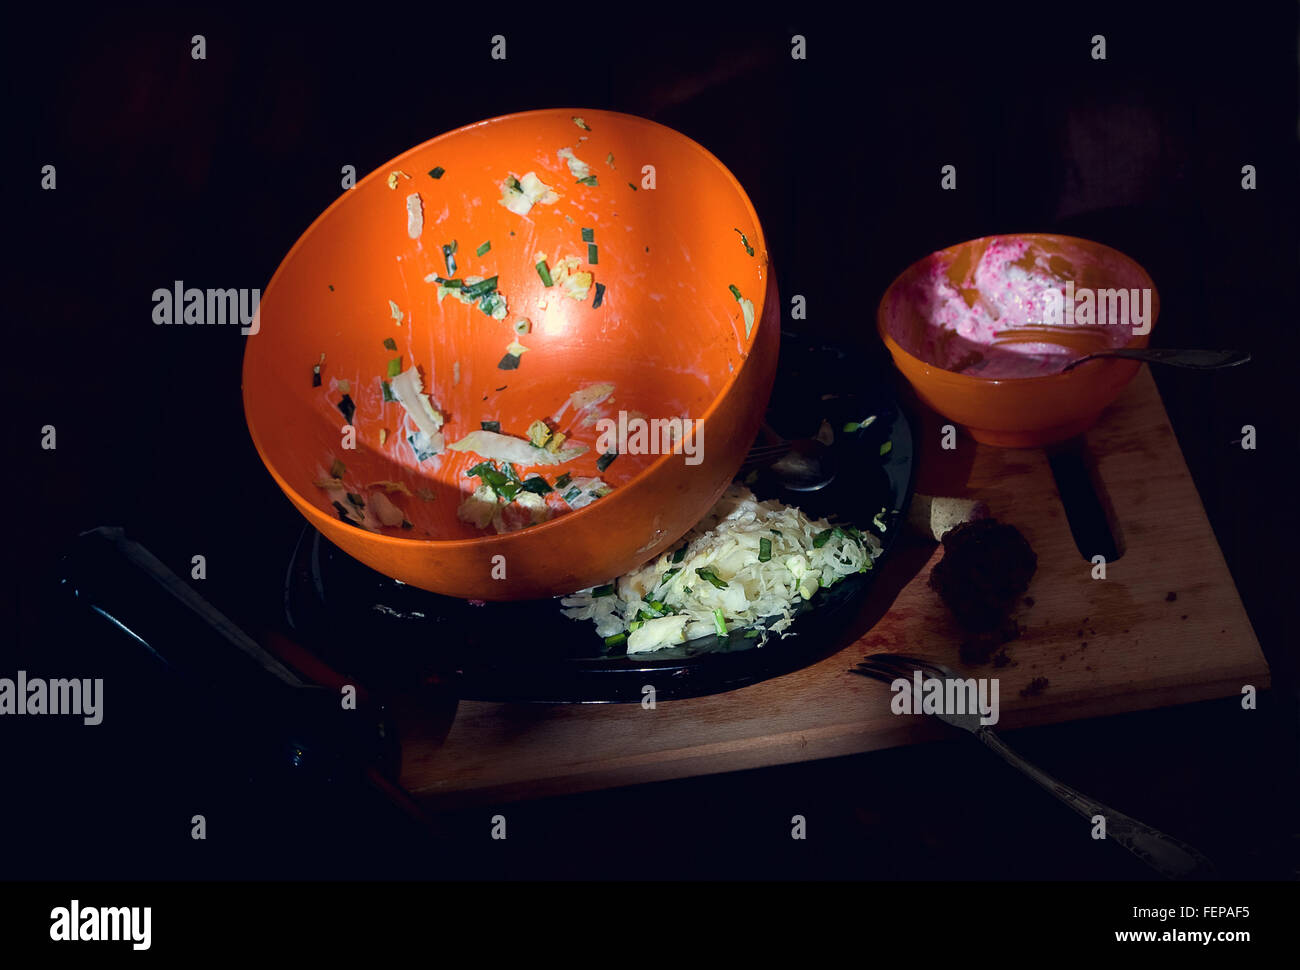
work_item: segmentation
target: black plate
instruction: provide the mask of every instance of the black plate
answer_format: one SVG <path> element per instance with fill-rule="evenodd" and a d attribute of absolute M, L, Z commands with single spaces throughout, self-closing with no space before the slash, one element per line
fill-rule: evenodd
<path fill-rule="evenodd" d="M 812 435 L 823 416 L 834 428 L 838 474 L 830 486 L 814 493 L 782 492 L 764 477 L 750 485 L 760 498 L 777 497 L 809 514 L 872 529 L 871 520 L 883 507 L 883 550 L 872 571 L 846 578 L 799 608 L 789 637 L 771 637 L 763 648 L 739 631 L 726 637 L 710 636 L 632 659 L 608 650 L 590 622 L 563 617 L 558 599 L 476 605 L 399 583 L 357 562 L 308 527 L 300 538 L 286 581 L 286 606 L 290 624 L 303 643 L 336 667 L 375 687 L 409 685 L 414 677 L 445 682 L 462 699 L 531 702 L 592 703 L 640 701 L 644 685 L 654 685 L 658 699 L 684 698 L 738 688 L 807 666 L 841 646 L 840 639 L 887 560 L 910 501 L 913 475 L 912 425 L 883 380 L 871 380 L 880 392 L 803 396 L 797 406 L 782 404 L 779 382 L 768 422 L 787 435 Z M 876 420 L 865 429 L 846 435 L 842 427 L 874 413 Z"/>

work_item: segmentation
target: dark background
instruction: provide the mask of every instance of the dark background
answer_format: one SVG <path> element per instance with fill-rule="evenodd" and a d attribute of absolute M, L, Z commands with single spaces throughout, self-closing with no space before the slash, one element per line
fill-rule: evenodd
<path fill-rule="evenodd" d="M 262 287 L 299 234 L 340 192 L 341 165 L 363 174 L 433 135 L 492 115 L 555 105 L 607 107 L 651 117 L 701 142 L 738 175 L 762 218 L 784 293 L 807 296 L 809 320 L 785 323 L 792 345 L 831 343 L 875 355 L 874 306 L 891 278 L 926 252 L 978 235 L 1019 230 L 1059 231 L 1105 241 L 1144 263 L 1161 291 L 1156 346 L 1247 347 L 1252 364 L 1211 376 L 1161 369 L 1155 375 L 1220 544 L 1272 668 L 1275 688 L 1249 716 L 1232 700 L 1008 733 L 1025 755 L 1090 794 L 1200 846 L 1231 877 L 1294 878 L 1297 870 L 1295 553 L 1297 162 L 1296 7 L 1285 4 L 1212 16 L 1101 7 L 1050 17 L 1039 7 L 996 18 L 914 7 L 915 13 L 712 18 L 685 8 L 652 8 L 625 22 L 575 7 L 540 16 L 378 7 L 356 14 L 102 14 L 69 22 L 43 12 L 13 15 L 5 41 L 7 195 L 5 426 L 10 507 L 0 675 L 117 670 L 122 646 L 52 597 L 59 557 L 83 528 L 118 523 L 184 576 L 195 551 L 207 556 L 206 596 L 255 634 L 276 622 L 283 571 L 302 522 L 260 465 L 244 426 L 238 378 L 244 341 L 235 328 L 154 327 L 150 294 L 157 286 Z M 0 877 L 455 877 L 1147 878 L 1124 852 L 1083 839 L 1074 816 L 960 740 L 864 756 L 511 806 L 509 852 L 486 838 L 489 809 L 444 820 L 457 839 L 435 846 L 366 800 L 251 776 L 228 713 L 199 715 L 185 697 L 162 696 L 142 673 L 133 697 L 108 693 L 117 716 L 95 730 L 50 723 L 0 722 L 0 756 L 23 793 L 3 799 L 3 830 L 18 834 Z M 815 838 L 789 840 L 792 813 L 807 815 Z M 191 813 L 209 816 L 209 841 L 189 839 Z M 939 191 L 942 164 L 957 165 L 958 192 Z M 508 60 L 489 60 L 491 34 L 508 36 Z M 808 60 L 790 60 L 790 34 L 807 35 Z M 57 165 L 58 190 L 39 190 L 40 166 Z M 1257 451 L 1236 447 L 1243 423 L 1258 428 Z M 57 451 L 39 449 L 43 424 L 58 427 Z M 1089 58 L 1092 34 L 1106 35 L 1108 60 Z M 206 35 L 207 60 L 190 59 L 191 34 Z M 1241 190 L 1241 165 L 1256 165 L 1258 190 Z M 974 795 L 954 811 L 955 791 Z"/>

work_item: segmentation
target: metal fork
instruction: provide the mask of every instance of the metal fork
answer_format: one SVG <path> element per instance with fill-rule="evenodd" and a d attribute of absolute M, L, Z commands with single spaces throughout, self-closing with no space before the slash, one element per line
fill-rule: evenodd
<path fill-rule="evenodd" d="M 1106 839 L 1113 839 L 1148 865 L 1169 879 L 1206 878 L 1212 874 L 1213 867 L 1209 860 L 1193 847 L 1088 797 L 1051 777 L 1010 748 L 986 725 L 980 724 L 980 712 L 954 713 L 943 711 L 935 715 L 949 725 L 969 732 L 1009 763 L 1085 818 L 1104 817 Z M 891 684 L 898 679 L 906 680 L 911 688 L 915 671 L 920 671 L 924 677 L 942 680 L 966 679 L 941 664 L 911 656 L 888 653 L 869 655 L 850 672 Z"/>

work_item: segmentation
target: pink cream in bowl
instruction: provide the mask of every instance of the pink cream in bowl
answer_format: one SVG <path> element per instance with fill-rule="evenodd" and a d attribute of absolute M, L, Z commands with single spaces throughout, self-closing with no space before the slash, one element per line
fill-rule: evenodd
<path fill-rule="evenodd" d="M 952 372 L 993 379 L 1041 377 L 1059 372 L 1066 363 L 1091 351 L 1124 346 L 1149 331 L 1153 318 L 1152 289 L 1143 271 L 1120 253 L 1086 251 L 1067 237 L 991 236 L 968 249 L 946 249 L 923 260 L 898 296 L 895 319 L 887 321 L 888 332 L 905 351 L 930 364 Z M 1048 333 L 1042 341 L 1024 340 L 1026 327 L 1058 326 L 1062 332 L 1059 343 Z M 1022 330 L 1015 341 L 995 341 L 995 335 Z"/>

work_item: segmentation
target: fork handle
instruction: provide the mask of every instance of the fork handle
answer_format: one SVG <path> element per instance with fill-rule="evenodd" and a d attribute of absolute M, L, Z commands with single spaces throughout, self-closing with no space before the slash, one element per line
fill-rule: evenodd
<path fill-rule="evenodd" d="M 1052 777 L 1014 751 L 986 725 L 974 732 L 984 744 L 1080 815 L 1090 819 L 1099 815 L 1104 817 L 1106 837 L 1115 841 L 1165 877 L 1171 879 L 1206 878 L 1211 874 L 1213 867 L 1209 860 L 1193 847 L 1088 797 Z"/>

